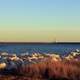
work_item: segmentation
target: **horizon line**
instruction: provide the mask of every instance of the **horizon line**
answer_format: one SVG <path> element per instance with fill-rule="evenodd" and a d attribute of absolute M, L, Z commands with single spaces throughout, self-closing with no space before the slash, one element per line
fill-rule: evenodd
<path fill-rule="evenodd" d="M 80 42 L 75 41 L 73 42 L 74 41 L 70 42 L 72 41 L 68 42 L 70 41 L 66 42 L 67 41 L 59 42 L 26 42 L 20 41 L 22 42 L 0 42 L 0 44 L 56 44 L 54 43 L 58 44 L 61 43 L 59 44 L 63 43 L 61 44 L 68 43 L 80 43 Z"/>

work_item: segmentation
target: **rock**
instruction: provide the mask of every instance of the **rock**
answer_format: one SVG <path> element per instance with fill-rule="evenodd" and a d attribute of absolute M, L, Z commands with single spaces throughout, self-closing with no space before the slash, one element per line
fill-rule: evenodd
<path fill-rule="evenodd" d="M 16 54 L 12 54 L 11 56 L 10 54 L 8 58 L 13 61 L 14 60 L 19 60 L 19 56 L 18 58 Z"/>
<path fill-rule="evenodd" d="M 77 48 L 76 50 L 70 53 L 70 54 L 65 57 L 63 57 L 67 60 L 73 60 L 71 59 L 77 60 L 77 57 L 80 56 L 80 52 Z"/>
<path fill-rule="evenodd" d="M 79 49 L 74 50 L 79 53 L 80 51 Z"/>
<path fill-rule="evenodd" d="M 0 63 L 0 69 L 2 69 L 6 68 L 7 64 L 6 66 L 6 63 L 2 62 L 4 63 Z"/>
<path fill-rule="evenodd" d="M 0 53 L 1 56 L 7 56 L 9 54 L 6 52 L 2 52 L 4 53 Z"/>

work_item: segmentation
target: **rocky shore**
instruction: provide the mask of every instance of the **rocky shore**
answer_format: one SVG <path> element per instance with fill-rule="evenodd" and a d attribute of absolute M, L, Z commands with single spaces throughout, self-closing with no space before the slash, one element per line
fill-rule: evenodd
<path fill-rule="evenodd" d="M 49 59 L 55 61 L 71 60 L 75 60 L 76 61 L 80 60 L 80 52 L 77 48 L 75 51 L 73 51 L 67 55 L 65 56 L 66 55 L 62 56 L 58 54 L 52 53 L 53 54 L 49 54 L 41 53 L 43 54 L 37 53 L 30 54 L 28 53 L 24 53 L 19 55 L 13 54 L 9 54 L 5 52 L 0 53 L 0 69 L 4 69 L 8 70 L 13 69 L 17 69 L 19 67 L 24 67 L 27 63 L 27 65 L 32 64 L 34 64 L 47 61 Z"/>
<path fill-rule="evenodd" d="M 73 51 L 66 55 L 61 55 L 54 53 L 47 53 L 49 54 L 43 53 L 32 53 L 34 54 L 24 53 L 19 55 L 15 54 L 10 54 L 6 52 L 1 52 L 0 55 L 0 80 L 80 80 L 80 51 L 77 49 Z"/>

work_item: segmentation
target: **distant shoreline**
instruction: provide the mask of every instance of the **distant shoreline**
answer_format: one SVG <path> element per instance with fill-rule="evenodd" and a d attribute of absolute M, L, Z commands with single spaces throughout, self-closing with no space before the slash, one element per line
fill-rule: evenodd
<path fill-rule="evenodd" d="M 0 44 L 80 44 L 80 42 L 0 42 Z"/>

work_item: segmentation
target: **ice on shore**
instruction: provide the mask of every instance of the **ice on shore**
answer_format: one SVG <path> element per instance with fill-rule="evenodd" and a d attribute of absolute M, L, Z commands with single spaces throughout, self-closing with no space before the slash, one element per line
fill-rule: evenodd
<path fill-rule="evenodd" d="M 80 56 L 80 50 L 76 49 L 76 50 L 71 52 L 70 54 L 65 57 L 65 59 L 69 60 L 73 60 L 71 59 L 76 60 L 79 58 L 76 58 Z"/>
<path fill-rule="evenodd" d="M 80 55 L 80 51 L 78 50 L 74 51 L 73 51 L 68 55 L 62 58 L 62 56 L 58 54 L 52 53 L 54 54 L 42 54 L 38 53 L 28 54 L 29 53 L 25 54 L 18 55 L 14 54 L 9 54 L 5 52 L 0 54 L 0 69 L 5 69 L 5 68 L 9 70 L 14 68 L 14 69 L 25 66 L 27 64 L 28 65 L 29 64 L 33 64 L 45 61 L 47 61 L 47 59 L 50 59 L 52 61 L 61 61 L 65 59 L 66 60 L 72 60 L 72 59 L 76 60 L 78 55 L 79 57 Z"/>

